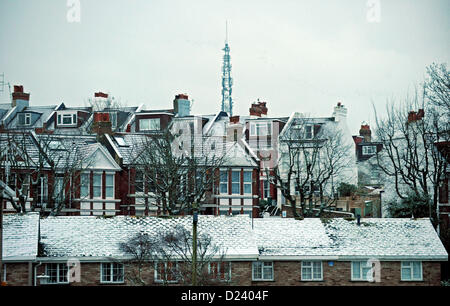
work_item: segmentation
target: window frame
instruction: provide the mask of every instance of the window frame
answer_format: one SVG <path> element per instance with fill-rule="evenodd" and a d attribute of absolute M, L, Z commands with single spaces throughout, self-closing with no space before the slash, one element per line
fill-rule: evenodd
<path fill-rule="evenodd" d="M 161 118 L 142 118 L 140 119 L 139 120 L 139 130 L 142 131 L 160 131 L 161 129 Z M 158 127 L 157 129 L 153 128 L 151 128 L 152 126 L 151 122 L 153 121 L 154 122 L 158 122 Z M 144 129 L 144 122 L 148 122 L 148 127 L 145 127 Z"/>
<path fill-rule="evenodd" d="M 58 112 L 57 115 L 57 125 L 60 126 L 76 126 L 77 124 L 78 115 L 77 112 Z M 70 119 L 70 123 L 64 123 L 65 119 Z"/>
<path fill-rule="evenodd" d="M 241 193 L 241 170 L 232 170 L 231 173 L 231 194 L 235 194 L 240 195 Z M 238 173 L 238 176 L 239 178 L 237 182 L 233 181 L 233 175 L 234 173 Z M 238 185 L 238 191 L 237 193 L 232 190 L 234 190 L 233 185 Z"/>
<path fill-rule="evenodd" d="M 228 194 L 229 190 L 229 171 L 227 170 L 220 170 L 219 177 L 219 194 Z M 225 187 L 226 191 L 222 192 L 222 187 Z M 224 177 L 227 179 L 223 180 L 223 178 Z M 221 175 L 224 174 L 224 176 Z"/>
<path fill-rule="evenodd" d="M 48 280 L 47 280 L 46 284 L 52 285 L 65 284 L 69 284 L 69 268 L 66 263 L 46 263 L 45 268 L 45 275 L 49 276 Z M 51 281 L 51 277 L 49 273 L 49 270 L 55 270 L 56 272 L 56 280 L 55 282 Z M 61 269 L 64 274 L 64 270 L 66 270 L 65 273 L 66 273 L 64 281 L 60 281 L 60 278 L 65 276 L 61 275 Z M 51 264 L 52 265 L 56 265 L 56 269 L 50 269 Z"/>
<path fill-rule="evenodd" d="M 92 198 L 94 199 L 98 199 L 102 198 L 103 181 L 103 177 L 102 173 L 96 172 L 98 173 L 94 172 L 93 174 L 92 187 Z M 100 178 L 100 184 L 98 185 L 96 185 L 95 179 L 98 175 Z M 96 194 L 96 188 L 99 188 L 100 190 L 100 192 L 98 196 Z"/>
<path fill-rule="evenodd" d="M 115 173 L 105 173 L 105 199 L 114 199 L 115 197 Z M 112 177 L 112 184 L 110 185 L 108 185 L 108 177 Z M 111 195 L 109 197 L 108 193 L 108 190 L 111 191 Z"/>
<path fill-rule="evenodd" d="M 246 194 L 252 194 L 253 192 L 253 175 L 253 171 L 245 171 L 244 169 L 243 176 L 243 193 Z M 250 174 L 250 181 L 246 181 L 246 174 Z M 250 192 L 246 192 L 246 186 L 250 185 Z"/>
<path fill-rule="evenodd" d="M 84 199 L 85 198 L 89 198 L 90 196 L 90 173 L 81 173 L 80 176 L 80 198 Z M 87 190 L 86 194 L 83 193 L 85 188 L 87 189 L 86 192 Z M 87 178 L 86 180 L 84 179 Z"/>
<path fill-rule="evenodd" d="M 401 264 L 401 281 L 411 282 L 418 281 L 423 281 L 423 268 L 422 261 L 402 261 Z M 414 275 L 414 263 L 419 263 L 420 270 L 420 278 L 415 278 Z M 410 271 L 410 279 L 406 279 L 405 280 L 403 270 L 405 269 L 409 269 Z M 406 262 L 407 263 L 409 263 L 409 267 L 405 267 Z"/>
<path fill-rule="evenodd" d="M 367 156 L 371 155 L 375 155 L 377 150 L 375 145 L 363 145 L 362 148 L 362 155 Z M 370 148 L 372 149 L 369 149 Z"/>
<path fill-rule="evenodd" d="M 165 262 L 160 261 L 156 261 L 155 263 L 154 270 L 154 282 L 157 283 L 178 283 L 179 281 L 176 274 L 178 271 L 178 263 L 176 260 L 175 262 L 169 261 L 171 262 L 163 261 Z M 164 272 L 165 270 L 166 272 L 168 263 L 170 263 L 176 268 L 170 273 L 174 274 L 174 280 L 166 280 L 159 278 L 157 278 L 161 276 L 159 272 L 159 264 L 164 264 Z"/>
<path fill-rule="evenodd" d="M 232 277 L 231 270 L 231 262 L 229 261 L 213 261 L 208 263 L 208 274 L 211 275 L 215 273 L 219 274 L 215 277 L 212 278 L 216 280 L 223 282 L 227 282 L 231 281 L 231 275 Z M 224 265 L 225 267 L 223 271 L 224 276 L 223 280 L 220 276 L 221 272 L 221 266 Z M 212 269 L 212 264 L 216 264 L 217 266 L 217 271 L 211 271 Z"/>
<path fill-rule="evenodd" d="M 368 265 L 368 261 L 360 260 L 356 260 L 358 261 L 351 261 L 351 281 L 356 281 L 371 282 L 372 280 L 365 278 L 363 278 L 367 275 L 367 271 L 366 273 L 364 273 L 364 269 L 368 269 L 366 268 L 372 269 L 372 265 Z M 359 263 L 359 273 L 360 277 L 358 278 L 354 277 L 354 269 L 355 271 L 354 264 Z"/>
<path fill-rule="evenodd" d="M 125 270 L 124 265 L 123 263 L 111 262 L 103 262 L 101 263 L 100 264 L 100 283 L 103 284 L 122 284 L 125 282 L 124 279 Z M 114 278 L 114 272 L 118 270 L 119 269 L 115 269 L 115 265 L 117 265 L 120 267 L 119 271 L 121 271 L 121 279 L 115 281 Z M 104 265 L 108 265 L 109 271 L 109 280 L 104 280 L 103 267 Z"/>
<path fill-rule="evenodd" d="M 323 281 L 323 262 L 321 261 L 301 261 L 301 281 Z M 320 264 L 320 278 L 315 277 L 314 272 L 315 264 Z M 304 275 L 304 269 L 310 269 L 311 274 L 311 278 L 306 278 Z M 309 264 L 309 266 L 306 265 Z"/>
<path fill-rule="evenodd" d="M 274 281 L 274 268 L 273 261 L 256 261 L 252 262 L 252 281 Z M 265 268 L 269 267 L 264 265 L 269 264 L 270 264 L 271 276 L 270 278 L 265 278 L 265 274 L 264 269 Z M 255 275 L 255 270 L 257 267 L 257 265 L 260 266 L 261 272 L 261 278 L 256 278 Z"/>

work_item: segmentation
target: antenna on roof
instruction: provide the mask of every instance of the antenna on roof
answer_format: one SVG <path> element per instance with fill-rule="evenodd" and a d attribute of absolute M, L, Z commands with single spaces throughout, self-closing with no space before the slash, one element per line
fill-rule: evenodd
<path fill-rule="evenodd" d="M 228 43 L 228 23 L 226 19 L 226 36 L 225 43 Z"/>

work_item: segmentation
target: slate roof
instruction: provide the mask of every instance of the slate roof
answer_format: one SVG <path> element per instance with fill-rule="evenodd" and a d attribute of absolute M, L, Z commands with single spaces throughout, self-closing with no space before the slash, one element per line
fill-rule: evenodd
<path fill-rule="evenodd" d="M 140 218 L 125 216 L 110 218 L 87 216 L 75 217 L 50 217 L 41 220 L 41 241 L 44 257 L 82 257 L 86 259 L 100 257 L 126 257 L 127 254 L 120 249 L 120 243 L 126 242 L 139 232 L 146 233 L 150 236 L 155 235 L 161 230 L 166 232 L 178 225 L 182 226 L 191 232 L 192 226 L 192 216 L 168 219 L 153 217 Z M 201 215 L 198 222 L 198 234 L 205 233 L 211 236 L 213 242 L 221 245 L 227 256 L 232 257 L 252 256 L 256 258 L 258 251 L 254 242 L 252 242 L 250 220 L 247 216 L 231 217 L 218 217 Z"/>
<path fill-rule="evenodd" d="M 198 224 L 199 234 L 206 233 L 210 235 L 214 244 L 221 246 L 229 259 L 257 260 L 297 260 L 308 259 L 331 260 L 366 260 L 372 258 L 380 260 L 399 260 L 448 261 L 448 255 L 432 225 L 428 219 L 375 219 L 362 219 L 359 226 L 353 221 L 340 218 L 330 219 L 307 218 L 303 220 L 273 217 L 252 219 L 245 215 L 235 216 L 206 216 L 200 215 Z M 41 246 L 42 253 L 38 257 L 60 260 L 70 257 L 76 257 L 87 260 L 104 260 L 110 257 L 121 258 L 127 255 L 119 247 L 121 242 L 126 242 L 138 232 L 155 235 L 161 230 L 166 232 L 180 225 L 190 231 L 192 227 L 192 217 L 166 218 L 118 216 L 109 218 L 89 216 L 61 216 L 42 218 L 40 222 Z M 32 258 L 37 255 L 38 235 L 38 214 L 30 213 L 26 215 L 5 215 L 4 220 L 4 256 L 6 260 L 25 258 Z"/>
<path fill-rule="evenodd" d="M 38 253 L 39 216 L 39 213 L 29 213 L 24 215 L 14 214 L 3 215 L 3 260 L 7 261 L 20 260 L 34 260 Z"/>
<path fill-rule="evenodd" d="M 356 225 L 356 221 L 349 221 L 342 218 L 329 219 L 324 221 L 314 218 L 301 220 L 275 218 L 271 219 L 254 219 L 255 232 L 261 255 L 272 256 L 320 256 L 340 258 L 358 258 L 365 259 L 374 258 L 387 260 L 392 259 L 409 259 L 448 260 L 448 255 L 431 223 L 428 219 L 378 218 L 361 219 L 361 226 Z"/>

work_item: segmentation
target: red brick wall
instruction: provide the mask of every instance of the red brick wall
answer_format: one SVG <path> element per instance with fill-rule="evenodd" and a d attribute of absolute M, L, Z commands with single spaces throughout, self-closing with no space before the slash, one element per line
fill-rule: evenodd
<path fill-rule="evenodd" d="M 381 262 L 381 282 L 351 281 L 351 262 L 345 261 L 334 261 L 333 266 L 329 266 L 327 261 L 322 262 L 323 274 L 323 281 L 301 281 L 301 261 L 278 261 L 273 263 L 274 281 L 252 281 L 252 262 L 248 261 L 242 262 L 232 262 L 231 267 L 231 285 L 246 286 L 306 286 L 310 285 L 317 286 L 358 286 L 362 285 L 377 286 L 394 286 L 398 285 L 405 286 L 439 286 L 441 278 L 441 262 L 422 262 L 423 274 L 423 281 L 401 281 L 401 262 Z M 6 280 L 8 285 L 19 286 L 23 286 L 28 285 L 28 263 L 19 263 L 15 264 L 6 264 Z M 76 286 L 84 286 L 113 285 L 100 283 L 100 263 L 81 263 L 81 282 L 70 284 Z M 149 262 L 143 270 L 142 277 L 147 285 L 161 285 L 158 283 L 154 283 L 154 271 L 153 264 Z M 134 285 L 126 277 L 135 266 L 126 265 L 125 266 L 125 282 L 117 285 Z M 45 274 L 45 263 L 37 268 L 37 275 Z"/>
<path fill-rule="evenodd" d="M 25 286 L 29 285 L 29 264 L 27 263 L 7 263 L 6 265 L 5 263 L 6 269 L 6 282 L 8 286 Z M 1 281 L 5 280 L 4 279 L 4 275 L 1 275 Z"/>
<path fill-rule="evenodd" d="M 422 262 L 423 276 L 423 281 L 417 282 L 411 282 L 401 281 L 401 262 L 381 262 L 381 282 L 377 283 L 373 282 L 357 281 L 351 281 L 351 262 L 344 262 L 334 261 L 334 266 L 329 266 L 327 261 L 322 263 L 323 273 L 323 281 L 301 281 L 301 262 L 297 261 L 289 261 L 283 262 L 279 261 L 273 263 L 274 281 L 252 281 L 251 266 L 251 262 L 236 262 L 232 264 L 233 273 L 232 274 L 232 281 L 234 285 L 248 286 L 252 285 L 279 286 L 300 286 L 304 285 L 323 286 L 343 286 L 370 285 L 381 286 L 379 285 L 394 286 L 398 285 L 405 286 L 429 286 L 431 285 L 436 286 L 440 285 L 441 274 L 440 276 L 441 262 Z"/>

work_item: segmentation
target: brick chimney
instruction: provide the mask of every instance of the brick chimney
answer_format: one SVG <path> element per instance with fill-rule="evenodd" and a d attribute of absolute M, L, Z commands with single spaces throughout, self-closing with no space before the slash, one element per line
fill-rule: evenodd
<path fill-rule="evenodd" d="M 408 114 L 408 123 L 414 122 L 420 120 L 424 117 L 424 111 L 423 109 L 419 109 L 417 113 L 414 111 L 410 111 Z"/>
<path fill-rule="evenodd" d="M 250 110 L 249 108 L 250 116 L 254 118 L 257 117 L 267 117 L 268 109 L 266 106 L 267 102 L 260 102 L 259 99 L 256 103 L 252 103 Z"/>
<path fill-rule="evenodd" d="M 241 116 L 233 116 L 231 117 L 230 118 L 230 123 L 237 124 L 239 123 L 240 117 Z"/>
<path fill-rule="evenodd" d="M 101 135 L 107 134 L 111 135 L 112 133 L 112 127 L 109 113 L 94 112 L 94 121 L 92 127 L 92 132 L 97 134 L 99 136 L 103 136 Z"/>
<path fill-rule="evenodd" d="M 345 120 L 347 116 L 347 107 L 346 109 L 340 100 L 335 107 L 333 112 L 332 117 L 334 117 L 336 122 L 339 122 Z"/>
<path fill-rule="evenodd" d="M 187 94 L 178 94 L 177 96 L 176 94 L 174 101 L 173 100 L 174 112 L 179 115 L 178 116 L 178 117 L 182 117 L 189 116 L 190 114 L 191 107 L 191 103 Z"/>
<path fill-rule="evenodd" d="M 17 106 L 21 109 L 17 111 L 22 111 L 24 108 L 29 106 L 29 102 L 30 94 L 28 93 L 24 93 L 24 90 L 22 85 L 14 85 L 14 91 L 12 94 L 12 108 Z"/>
<path fill-rule="evenodd" d="M 370 126 L 367 124 L 363 123 L 359 131 L 359 135 L 363 137 L 364 138 L 364 142 L 371 142 L 371 133 Z"/>

